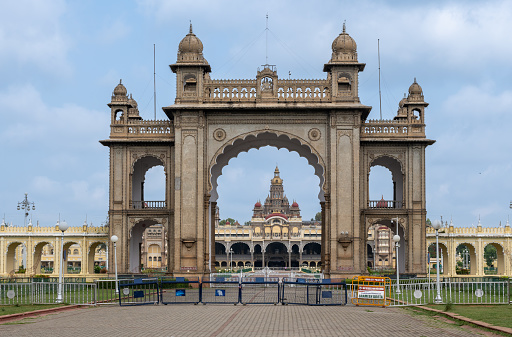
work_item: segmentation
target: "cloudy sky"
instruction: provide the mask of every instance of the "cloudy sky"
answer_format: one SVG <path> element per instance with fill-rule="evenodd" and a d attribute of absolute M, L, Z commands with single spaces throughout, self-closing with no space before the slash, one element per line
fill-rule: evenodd
<path fill-rule="evenodd" d="M 275 64 L 281 77 L 302 78 L 326 78 L 321 68 L 330 58 L 332 41 L 340 32 L 345 19 L 348 33 L 357 41 L 359 60 L 367 65 L 360 77 L 360 97 L 363 104 L 374 106 L 369 118 L 379 118 L 377 44 L 380 38 L 383 118 L 390 119 L 395 115 L 398 103 L 416 76 L 430 105 L 426 113 L 427 137 L 438 141 L 427 150 L 427 209 L 429 218 L 453 219 L 455 226 L 470 226 L 477 223 L 480 215 L 483 226 L 496 226 L 507 221 L 512 193 L 511 137 L 512 75 L 512 1 L 297 1 L 171 1 L 167 0 L 101 1 L 18 0 L 3 2 L 0 14 L 0 82 L 1 144 L 0 215 L 15 225 L 23 225 L 23 212 L 15 209 L 26 193 L 37 206 L 31 217 L 42 225 L 54 225 L 60 215 L 72 225 L 80 225 L 85 219 L 97 226 L 106 220 L 108 206 L 108 150 L 97 141 L 108 138 L 110 113 L 106 104 L 120 78 L 137 101 L 143 118 L 153 119 L 153 43 L 156 47 L 157 107 L 171 105 L 175 96 L 175 78 L 168 66 L 175 62 L 178 43 L 187 34 L 190 19 L 196 34 L 204 43 L 204 55 L 212 67 L 212 78 L 255 78 L 257 67 L 265 63 L 265 16 L 268 12 L 268 61 Z M 279 165 L 288 197 L 298 202 L 307 220 L 320 210 L 318 202 L 319 181 L 305 159 L 284 149 L 264 148 L 243 153 L 229 162 L 219 180 L 219 202 L 222 218 L 232 217 L 242 222 L 249 220 L 255 201 L 266 197 L 275 165 Z M 377 167 L 372 173 L 371 197 L 391 199 L 390 183 L 381 184 L 376 181 L 390 181 L 390 173 Z M 161 172 L 155 168 L 147 174 L 146 200 L 161 199 Z M 166 115 L 158 108 L 157 119 L 164 119 Z"/>

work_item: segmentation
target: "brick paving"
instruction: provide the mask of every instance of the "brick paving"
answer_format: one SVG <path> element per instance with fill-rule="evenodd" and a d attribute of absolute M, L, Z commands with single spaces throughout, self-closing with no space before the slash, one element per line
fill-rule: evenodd
<path fill-rule="evenodd" d="M 127 307 L 111 306 L 93 307 L 51 314 L 44 316 L 24 319 L 6 324 L 0 325 L 0 336 L 71 336 L 75 337 L 86 336 L 172 336 L 176 337 L 187 336 L 209 336 L 213 337 L 234 336 L 240 337 L 263 336 L 395 336 L 481 336 L 479 332 L 425 316 L 411 316 L 402 309 L 394 308 L 364 307 L 347 306 L 341 307 L 312 307 L 293 305 L 284 306 L 264 305 L 198 305 L 154 305 Z"/>

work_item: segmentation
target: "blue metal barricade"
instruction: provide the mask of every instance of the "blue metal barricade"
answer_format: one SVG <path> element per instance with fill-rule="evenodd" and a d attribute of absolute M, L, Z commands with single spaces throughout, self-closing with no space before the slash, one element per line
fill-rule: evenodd
<path fill-rule="evenodd" d="M 245 304 L 273 304 L 275 305 L 281 301 L 279 278 L 265 277 L 244 277 L 241 282 L 240 289 L 240 303 Z"/>
<path fill-rule="evenodd" d="M 119 280 L 119 302 L 121 306 L 140 305 L 155 304 L 159 304 L 159 293 L 158 280 L 155 278 L 138 278 L 140 279 Z"/>
<path fill-rule="evenodd" d="M 347 301 L 347 287 L 345 282 L 341 280 L 321 279 L 303 279 L 299 278 L 295 279 L 290 279 L 284 278 L 282 284 L 282 304 L 320 305 L 346 305 Z"/>
<path fill-rule="evenodd" d="M 240 302 L 240 281 L 238 276 L 224 277 L 204 277 L 202 281 L 201 289 L 201 302 L 204 304 L 208 303 L 227 304 L 236 304 Z"/>
<path fill-rule="evenodd" d="M 166 305 L 168 304 L 191 303 L 196 304 L 201 301 L 201 284 L 198 277 L 177 277 L 173 278 L 160 278 L 160 302 Z"/>

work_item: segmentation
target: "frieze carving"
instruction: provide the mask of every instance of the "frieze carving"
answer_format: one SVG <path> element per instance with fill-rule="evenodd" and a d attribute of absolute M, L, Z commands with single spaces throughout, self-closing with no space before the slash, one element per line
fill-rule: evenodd
<path fill-rule="evenodd" d="M 309 139 L 313 141 L 316 141 L 320 139 L 321 138 L 321 134 L 320 130 L 316 128 L 313 128 L 309 130 L 308 135 Z"/>
<path fill-rule="evenodd" d="M 221 124 L 225 125 L 242 124 L 263 124 L 267 125 L 272 124 L 306 124 L 308 125 L 317 124 L 326 125 L 326 119 L 309 118 L 273 118 L 272 120 L 266 119 L 249 118 L 243 119 L 239 119 L 235 118 L 231 119 L 215 118 L 209 118 L 208 121 L 209 125 Z"/>
<path fill-rule="evenodd" d="M 226 137 L 226 133 L 224 129 L 220 128 L 218 128 L 213 132 L 213 136 L 215 140 L 219 141 L 223 141 Z"/>

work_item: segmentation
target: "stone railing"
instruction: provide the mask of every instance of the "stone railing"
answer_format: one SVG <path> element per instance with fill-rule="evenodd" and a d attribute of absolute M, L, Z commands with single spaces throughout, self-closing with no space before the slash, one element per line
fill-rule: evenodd
<path fill-rule="evenodd" d="M 368 208 L 373 209 L 400 209 L 405 207 L 405 203 L 403 201 L 391 200 L 371 200 L 369 201 L 368 202 Z"/>
<path fill-rule="evenodd" d="M 130 204 L 130 208 L 133 209 L 144 209 L 148 210 L 157 209 L 165 209 L 166 207 L 166 201 L 132 201 Z"/>
<path fill-rule="evenodd" d="M 258 87 L 258 82 L 255 80 L 206 80 L 204 84 L 204 102 L 254 102 L 260 99 L 269 99 L 286 102 L 314 102 L 331 101 L 331 95 L 328 82 L 325 80 L 277 80 L 277 87 L 264 90 Z"/>
<path fill-rule="evenodd" d="M 392 120 L 367 120 L 361 124 L 361 138 L 394 138 L 417 137 L 425 137 L 424 125 L 417 121 L 413 120 L 413 122 Z"/>
<path fill-rule="evenodd" d="M 128 137 L 141 138 L 151 138 L 158 137 L 159 139 L 164 138 L 170 138 L 174 137 L 172 122 L 163 120 L 138 120 L 136 121 L 129 121 L 126 123 L 116 123 L 111 125 L 111 138 L 124 138 Z"/>

